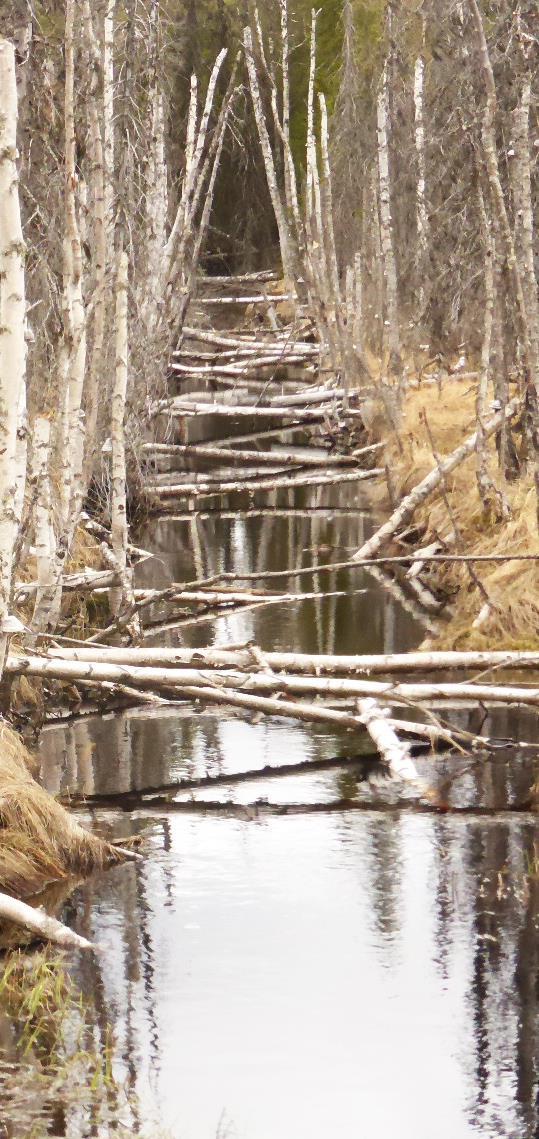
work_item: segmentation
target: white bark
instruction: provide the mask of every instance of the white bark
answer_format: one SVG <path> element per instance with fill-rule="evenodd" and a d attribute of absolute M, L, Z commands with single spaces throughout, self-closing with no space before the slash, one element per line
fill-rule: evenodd
<path fill-rule="evenodd" d="M 218 486 L 207 483 L 188 483 L 157 487 L 148 486 L 148 493 L 159 499 L 165 499 L 186 496 L 197 498 L 207 498 L 237 492 L 271 491 L 277 488 L 288 488 L 302 486 L 334 486 L 342 483 L 355 482 L 384 477 L 385 472 L 384 468 L 375 468 L 367 471 L 358 470 L 350 473 L 340 474 L 315 473 L 258 479 L 247 482 L 243 480 L 225 480 Z"/>
<path fill-rule="evenodd" d="M 393 226 L 391 208 L 391 187 L 389 161 L 389 90 L 388 67 L 386 62 L 377 102 L 377 125 L 379 188 L 380 228 L 385 290 L 385 305 L 384 338 L 392 365 L 400 368 L 400 355 L 401 351 L 399 322 L 397 273 L 393 239 Z"/>
<path fill-rule="evenodd" d="M 480 190 L 479 200 L 484 247 L 484 320 L 480 370 L 476 402 L 477 424 L 477 477 L 478 489 L 484 511 L 488 514 L 493 510 L 498 518 L 507 518 L 509 514 L 509 507 L 504 497 L 496 486 L 489 472 L 488 451 L 483 426 L 487 411 L 488 389 L 490 377 L 490 367 L 495 299 L 495 245 L 490 217 L 487 213 Z"/>
<path fill-rule="evenodd" d="M 39 631 L 55 628 L 60 611 L 61 597 L 61 564 L 57 559 L 57 546 L 52 514 L 52 500 L 49 470 L 51 446 L 51 423 L 47 417 L 37 417 L 34 423 L 33 437 L 34 453 L 34 475 L 37 481 L 37 498 L 35 512 L 35 541 L 37 565 L 37 586 L 34 610 L 31 623 L 32 630 Z"/>
<path fill-rule="evenodd" d="M 19 199 L 17 164 L 17 97 L 14 48 L 7 40 L 0 40 L 0 678 L 8 641 L 3 626 L 9 613 L 14 548 L 18 532 L 17 490 L 24 478 L 26 463 L 26 448 L 17 447 L 17 437 L 21 408 L 25 407 L 26 368 L 24 246 Z"/>
<path fill-rule="evenodd" d="M 410 745 L 400 742 L 393 725 L 388 721 L 388 709 L 383 709 L 372 697 L 358 701 L 358 708 L 360 717 L 377 748 L 381 758 L 387 765 L 393 777 L 403 782 L 409 783 L 422 793 L 427 789 L 420 778 L 414 763 L 410 755 Z"/>
<path fill-rule="evenodd" d="M 62 525 L 67 548 L 69 548 L 77 522 L 83 496 L 82 473 L 84 446 L 84 420 L 82 402 L 86 365 L 86 318 L 83 294 L 81 241 L 76 196 L 77 177 L 76 168 L 76 146 L 74 106 L 75 52 L 75 0 L 66 0 L 65 45 L 65 90 L 64 109 L 65 131 L 65 189 L 66 235 L 64 246 L 64 336 L 67 391 L 59 394 L 62 401 L 62 441 L 65 469 L 62 489 L 63 509 Z"/>
<path fill-rule="evenodd" d="M 264 658 L 274 671 L 298 672 L 307 674 L 328 675 L 343 672 L 354 676 L 358 674 L 392 674 L 413 672 L 428 673 L 433 671 L 476 670 L 483 672 L 488 669 L 502 670 L 509 669 L 539 668 L 539 652 L 507 650 L 509 651 L 439 651 L 386 654 L 340 655 L 264 651 Z M 197 648 L 193 649 L 160 647 L 138 648 L 110 647 L 101 649 L 97 646 L 90 648 L 82 646 L 78 647 L 49 648 L 47 658 L 87 662 L 178 667 L 203 664 L 205 668 L 252 669 L 254 659 L 251 648 L 241 649 Z"/>
<path fill-rule="evenodd" d="M 115 374 L 111 408 L 111 428 L 112 462 L 111 481 L 111 530 L 112 548 L 122 585 L 119 590 L 111 590 L 111 609 L 115 615 L 129 599 L 129 588 L 127 560 L 128 531 L 126 497 L 127 484 L 125 438 L 125 415 L 128 375 L 128 258 L 125 250 L 120 250 L 117 256 L 116 277 L 115 348 Z"/>
<path fill-rule="evenodd" d="M 28 441 L 28 419 L 26 401 L 26 383 L 20 388 L 19 403 L 17 415 L 17 432 L 15 454 L 15 502 L 14 507 L 17 533 L 20 529 L 24 508 L 27 471 Z"/>
<path fill-rule="evenodd" d="M 190 97 L 186 135 L 185 162 L 184 183 L 183 181 L 184 191 L 187 183 L 191 179 L 194 161 L 196 133 L 197 128 L 198 86 L 198 81 L 197 77 L 194 73 L 191 77 L 190 90 Z"/>
<path fill-rule="evenodd" d="M 181 198 L 170 234 L 164 249 L 158 287 L 158 295 L 169 301 L 175 278 L 182 270 L 186 243 L 192 232 L 205 181 L 203 169 L 205 161 L 206 143 L 210 118 L 213 107 L 218 80 L 227 52 L 224 48 L 219 54 L 214 64 L 208 85 L 204 107 L 198 128 L 195 132 L 194 144 L 189 142 L 189 132 L 192 128 L 191 114 L 188 122 L 188 153 L 188 165 L 183 183 Z M 196 101 L 191 107 L 191 113 L 194 105 L 196 114 Z"/>
<path fill-rule="evenodd" d="M 535 244 L 532 181 L 530 155 L 529 124 L 531 97 L 531 82 L 527 78 L 523 85 L 519 102 L 513 114 L 514 144 L 514 154 L 512 158 L 513 192 L 516 221 L 516 231 L 520 268 L 524 289 L 524 301 L 527 313 L 531 353 L 539 384 L 539 309 L 538 284 L 535 269 L 534 248 Z"/>
<path fill-rule="evenodd" d="M 106 0 L 103 35 L 103 153 L 105 173 L 104 188 L 104 206 L 107 246 L 111 249 L 112 243 L 114 220 L 114 177 L 115 161 L 114 128 L 114 29 L 115 7 L 116 0 Z"/>
<path fill-rule="evenodd" d="M 147 226 L 150 238 L 149 245 L 148 280 L 149 288 L 154 288 L 159 278 L 160 262 L 166 242 L 166 228 L 168 209 L 168 178 L 165 151 L 165 121 L 163 95 L 157 84 L 152 93 L 152 125 L 151 150 L 148 171 L 146 203 Z"/>
<path fill-rule="evenodd" d="M 0 919 L 21 926 L 41 939 L 51 942 L 65 948 L 89 949 L 93 950 L 94 946 L 86 939 L 75 932 L 53 917 L 49 915 L 41 908 L 35 908 L 4 893 L 0 893 Z"/>
<path fill-rule="evenodd" d="M 296 286 L 296 267 L 294 261 L 290 228 L 279 187 L 275 165 L 263 107 L 253 50 L 252 30 L 247 26 L 244 30 L 244 45 L 251 95 L 268 187 L 279 235 L 279 240 L 284 276 L 289 290 L 295 294 Z"/>
<path fill-rule="evenodd" d="M 529 382 L 535 391 L 536 400 L 539 400 L 539 362 L 535 356 L 531 338 L 521 270 L 516 256 L 515 245 L 509 219 L 500 175 L 496 144 L 495 118 L 497 103 L 495 81 L 483 24 L 481 13 L 476 0 L 469 0 L 479 45 L 481 66 L 486 88 L 486 99 L 483 117 L 482 139 L 494 215 L 497 221 L 505 258 L 515 297 L 518 328 L 522 354 Z M 536 476 L 539 481 L 539 472 L 536 468 Z"/>
<path fill-rule="evenodd" d="M 105 377 L 105 351 L 106 285 L 109 267 L 107 238 L 111 233 L 107 217 L 111 190 L 106 185 L 107 172 L 101 130 L 101 119 L 105 119 L 105 113 L 113 113 L 108 97 L 100 107 L 98 103 L 98 83 L 102 60 L 94 29 L 89 0 L 84 0 L 83 7 L 85 37 L 92 77 L 88 102 L 88 114 L 89 122 L 88 145 L 90 164 L 91 210 L 91 244 L 93 268 L 93 334 L 87 381 L 86 402 L 87 413 L 86 426 L 86 453 L 84 467 L 84 480 L 87 484 L 92 474 L 97 441 L 99 399 Z M 105 139 L 111 138 L 112 124 L 104 124 L 103 129 Z"/>
<path fill-rule="evenodd" d="M 425 141 L 424 112 L 424 92 L 425 62 L 423 56 L 419 55 L 415 63 L 414 84 L 415 142 L 417 165 L 416 202 L 417 256 L 417 263 L 419 287 L 418 292 L 418 318 L 422 314 L 425 301 L 425 293 L 424 282 L 427 271 L 428 247 L 429 240 L 428 227 L 428 219 L 426 195 L 426 164 Z"/>
<path fill-rule="evenodd" d="M 441 700 L 455 703 L 474 702 L 539 706 L 539 688 L 525 685 L 498 685 L 472 682 L 404 683 L 383 680 L 379 681 L 264 672 L 216 671 L 188 668 L 151 667 L 90 662 L 29 656 L 8 655 L 4 670 L 10 675 L 25 675 L 74 681 L 89 681 L 126 684 L 159 692 L 162 688 L 177 690 L 179 696 L 185 691 L 195 692 L 210 685 L 243 693 L 279 693 L 307 696 L 322 695 L 333 699 L 371 697 L 387 701 L 390 705 L 412 701 L 429 704 Z M 272 667 L 271 654 L 265 653 L 266 661 Z"/>
<path fill-rule="evenodd" d="M 449 474 L 476 450 L 478 435 L 475 431 L 471 436 L 428 474 L 403 500 L 390 517 L 356 553 L 353 559 L 360 561 L 375 557 L 386 542 L 407 524 L 417 510 L 438 488 L 445 478 Z M 520 401 L 516 399 L 509 403 L 504 410 L 493 417 L 482 429 L 485 440 L 503 425 L 505 420 L 510 419 L 520 407 Z"/>

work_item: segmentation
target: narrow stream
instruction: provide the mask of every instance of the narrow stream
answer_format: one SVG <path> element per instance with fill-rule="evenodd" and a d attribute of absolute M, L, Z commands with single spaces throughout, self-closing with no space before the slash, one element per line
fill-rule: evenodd
<path fill-rule="evenodd" d="M 532 1136 L 537 1133 L 538 1052 L 537 1009 L 539 882 L 526 876 L 539 833 L 530 814 L 418 813 L 362 754 L 371 750 L 366 740 L 315 726 L 186 705 L 183 709 L 143 709 L 46 728 L 41 739 L 41 774 L 48 789 L 112 795 L 187 778 L 320 758 L 355 759 L 332 770 L 182 793 L 214 801 L 325 804 L 347 797 L 365 808 L 274 817 L 247 808 L 241 817 L 179 812 L 173 806 L 99 809 L 85 818 L 110 834 L 144 833 L 145 862 L 121 867 L 81 886 L 68 902 L 64 918 L 103 947 L 102 955 L 77 959 L 76 974 L 114 1028 L 120 1074 L 137 1093 L 142 1120 L 132 1119 L 132 1133 L 169 1134 L 176 1139 L 390 1139 L 447 1139 Z M 140 570 L 140 583 L 155 586 L 229 570 L 282 569 L 348 557 L 377 522 L 370 493 L 348 488 L 260 497 L 260 509 L 245 499 L 243 515 L 222 511 L 157 519 L 141 539 L 157 556 Z M 256 608 L 157 634 L 160 644 L 234 645 L 252 640 L 263 647 L 341 653 L 405 650 L 420 643 L 427 630 L 418 615 L 371 574 L 356 570 L 301 577 L 303 592 L 325 592 L 325 597 Z M 538 773 L 535 752 L 511 750 L 490 757 L 417 759 L 447 790 L 448 806 L 501 808 L 522 803 Z M 535 718 L 504 711 L 489 719 L 484 730 L 510 738 L 538 739 Z M 167 622 L 167 609 L 151 612 L 152 622 Z M 266 582 L 279 590 L 298 582 Z M 462 712 L 460 724 L 476 713 Z"/>

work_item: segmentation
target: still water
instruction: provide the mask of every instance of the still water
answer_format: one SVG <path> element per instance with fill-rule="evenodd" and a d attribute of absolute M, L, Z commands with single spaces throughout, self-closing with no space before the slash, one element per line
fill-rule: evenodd
<path fill-rule="evenodd" d="M 535 752 L 522 749 L 473 760 L 419 757 L 417 765 L 445 790 L 448 807 L 489 809 L 484 812 L 419 813 L 362 753 L 371 750 L 364 739 L 310 725 L 188 707 L 92 718 L 44 730 L 41 742 L 41 776 L 49 790 L 110 796 L 204 775 L 223 776 L 218 786 L 177 796 L 236 804 L 236 812 L 203 814 L 140 801 L 124 809 L 120 797 L 84 816 L 104 834 L 143 834 L 145 862 L 121 867 L 83 885 L 68 902 L 64 918 L 103 947 L 99 957 L 76 960 L 75 972 L 115 1031 L 118 1075 L 138 1094 L 132 1132 L 186 1139 L 453 1139 L 537 1135 L 538 1048 L 537 1011 L 539 885 L 527 875 L 539 833 L 532 815 L 505 809 L 522 805 L 539 771 Z M 366 493 L 359 512 L 356 492 L 324 491 L 290 499 L 288 493 L 270 498 L 271 513 L 208 512 L 197 518 L 184 515 L 155 521 L 143 539 L 157 557 L 141 569 L 140 582 L 154 586 L 231 570 L 279 569 L 348 557 L 377 522 Z M 166 608 L 150 612 L 158 643 L 197 645 L 256 643 L 263 647 L 339 653 L 402 650 L 421 643 L 432 620 L 363 569 L 302 577 L 303 592 L 323 592 L 325 597 L 257 608 L 173 628 Z M 227 785 L 226 776 L 248 769 L 334 757 L 344 761 L 333 769 Z M 484 732 L 536 741 L 535 718 L 501 712 L 486 721 Z M 312 804 L 317 813 L 278 816 L 251 807 L 262 800 L 270 804 Z M 344 797 L 359 809 L 330 810 L 332 803 Z M 286 579 L 264 583 L 279 590 L 297 584 Z"/>

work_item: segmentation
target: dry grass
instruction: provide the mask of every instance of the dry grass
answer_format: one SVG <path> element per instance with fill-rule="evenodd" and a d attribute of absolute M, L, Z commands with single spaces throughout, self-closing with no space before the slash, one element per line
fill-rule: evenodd
<path fill-rule="evenodd" d="M 510 561 L 503 563 L 476 563 L 476 572 L 490 600 L 493 612 L 481 628 L 472 628 L 484 603 L 480 590 L 472 583 L 467 566 L 453 563 L 431 572 L 431 581 L 447 594 L 456 596 L 456 616 L 440 630 L 436 648 L 536 648 L 536 633 L 539 623 L 539 563 Z M 508 501 L 511 511 L 509 521 L 498 521 L 484 513 L 477 486 L 474 455 L 447 478 L 447 495 L 458 530 L 457 542 L 451 547 L 453 552 L 480 555 L 539 554 L 539 537 L 537 525 L 537 502 L 531 474 L 508 484 L 499 472 L 494 440 L 489 441 L 491 476 Z M 390 463 L 399 493 L 408 493 L 435 464 L 424 418 L 425 414 L 438 454 L 444 458 L 475 430 L 475 384 L 450 378 L 440 388 L 431 384 L 411 391 L 407 396 L 399 447 L 395 439 L 388 444 L 386 461 Z M 425 528 L 425 543 L 437 537 L 444 538 L 453 532 L 453 524 L 441 493 L 418 512 L 417 519 Z"/>
<path fill-rule="evenodd" d="M 19 738 L 6 724 L 0 725 L 0 889 L 19 897 L 29 897 L 41 891 L 47 883 L 64 880 L 74 875 L 82 876 L 122 860 L 122 856 L 109 844 L 87 832 L 75 822 L 70 814 L 36 783 L 30 772 L 31 758 Z"/>

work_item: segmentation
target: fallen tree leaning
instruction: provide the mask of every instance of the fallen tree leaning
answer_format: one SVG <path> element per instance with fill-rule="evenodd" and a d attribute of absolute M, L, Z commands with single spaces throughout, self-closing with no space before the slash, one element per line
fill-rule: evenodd
<path fill-rule="evenodd" d="M 375 533 L 354 555 L 354 560 L 360 561 L 375 557 L 384 544 L 409 523 L 415 513 L 443 482 L 444 478 L 476 451 L 479 433 L 475 431 L 471 436 L 433 469 L 429 473 L 402 501 L 389 518 Z M 504 423 L 515 415 L 521 406 L 521 400 L 516 398 L 506 405 L 504 410 L 496 414 L 482 429 L 482 437 L 486 439 L 502 427 Z"/>
<path fill-rule="evenodd" d="M 35 908 L 20 900 L 12 897 L 4 893 L 0 893 L 0 920 L 11 922 L 22 927 L 40 939 L 52 942 L 63 948 L 94 949 L 92 943 L 72 930 L 40 908 Z"/>

